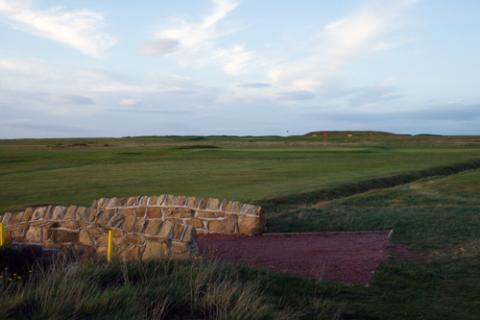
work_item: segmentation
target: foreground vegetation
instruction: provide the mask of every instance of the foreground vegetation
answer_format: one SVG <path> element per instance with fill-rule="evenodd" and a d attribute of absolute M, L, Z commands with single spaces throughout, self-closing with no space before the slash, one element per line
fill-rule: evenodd
<path fill-rule="evenodd" d="M 480 145 L 477 137 L 397 136 L 363 133 L 330 134 L 326 144 L 321 133 L 302 137 L 280 138 L 233 138 L 223 137 L 151 138 L 75 140 L 7 141 L 0 143 L 0 174 L 2 181 L 0 192 L 0 211 L 43 202 L 88 204 L 92 198 L 138 194 L 155 194 L 165 192 L 251 200 L 268 205 L 268 229 L 273 232 L 394 229 L 392 257 L 378 269 L 369 287 L 353 286 L 302 279 L 213 262 L 197 261 L 184 263 L 167 261 L 157 264 L 115 264 L 110 267 L 101 262 L 58 266 L 55 272 L 42 271 L 2 287 L 0 302 L 0 318 L 23 319 L 71 318 L 208 319 L 432 319 L 477 319 L 480 312 L 480 184 L 480 170 L 446 172 L 443 176 L 427 175 L 404 181 L 400 184 L 373 185 L 377 188 L 361 194 L 343 193 L 332 196 L 331 190 L 347 187 L 352 191 L 367 180 L 394 175 L 405 176 L 409 172 L 480 159 Z M 270 201 L 279 197 L 288 201 Z"/>
<path fill-rule="evenodd" d="M 154 263 L 132 263 L 126 264 L 116 263 L 109 265 L 104 262 L 88 263 L 62 263 L 57 261 L 45 269 L 34 268 L 34 273 L 25 281 L 18 280 L 2 288 L 0 302 L 0 319 L 240 319 L 298 319 L 299 313 L 289 306 L 289 302 L 283 302 L 260 288 L 261 276 L 257 281 L 252 279 L 242 279 L 238 269 L 215 262 L 206 263 L 198 261 L 187 263 L 175 261 L 166 261 Z M 319 315 L 326 312 L 321 308 Z"/>

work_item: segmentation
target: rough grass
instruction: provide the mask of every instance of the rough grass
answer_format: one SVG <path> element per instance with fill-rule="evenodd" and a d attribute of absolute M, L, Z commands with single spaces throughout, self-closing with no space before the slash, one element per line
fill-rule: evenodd
<path fill-rule="evenodd" d="M 269 285 L 270 277 L 267 273 L 249 271 L 215 262 L 189 261 L 190 262 L 164 261 L 153 263 L 116 263 L 109 265 L 103 262 L 89 263 L 65 263 L 59 260 L 47 267 L 35 267 L 29 277 L 0 285 L 0 319 L 214 319 L 218 320 L 283 319 L 307 319 L 314 315 L 318 319 L 334 319 L 339 310 L 336 303 L 317 297 L 309 297 L 302 294 L 290 300 L 284 300 L 283 294 L 288 288 Z M 276 294 L 272 289 L 280 290 Z"/>
<path fill-rule="evenodd" d="M 345 295 L 348 306 L 343 315 L 348 319 L 477 319 L 480 312 L 478 301 L 480 294 L 480 188 L 480 169 L 440 178 L 433 178 L 382 190 L 376 190 L 346 198 L 308 207 L 298 208 L 272 214 L 268 219 L 270 231 L 364 230 L 381 229 L 394 229 L 393 242 L 410 248 L 414 256 L 394 253 L 391 261 L 382 265 L 377 272 L 371 285 L 367 288 L 353 287 L 341 292 L 337 296 Z"/>

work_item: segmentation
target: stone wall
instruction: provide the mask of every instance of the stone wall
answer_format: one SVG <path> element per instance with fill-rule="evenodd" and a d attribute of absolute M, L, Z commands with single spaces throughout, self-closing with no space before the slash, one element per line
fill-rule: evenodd
<path fill-rule="evenodd" d="M 117 212 L 95 208 L 89 208 L 73 206 L 66 207 L 60 206 L 48 206 L 44 207 L 27 208 L 23 211 L 15 213 L 4 213 L 2 220 L 5 226 L 6 240 L 24 243 L 39 244 L 47 248 L 71 248 L 83 252 L 88 252 L 103 255 L 107 255 L 108 230 L 112 230 L 113 240 L 113 256 L 125 261 L 136 260 L 150 260 L 166 258 L 188 258 L 197 254 L 198 249 L 195 239 L 195 229 L 189 225 L 176 223 L 172 221 L 162 221 L 140 218 L 127 212 Z"/>
<path fill-rule="evenodd" d="M 108 229 L 113 231 L 113 255 L 124 260 L 148 260 L 166 258 L 188 258 L 199 254 L 195 235 L 212 233 L 232 235 L 255 235 L 263 232 L 265 221 L 261 207 L 238 202 L 209 198 L 202 198 L 168 195 L 104 199 L 94 200 L 90 208 L 74 206 L 51 206 L 31 207 L 16 213 L 6 213 L 1 217 L 6 229 L 7 240 L 23 243 L 39 244 L 48 248 L 59 248 L 70 247 L 74 249 L 89 251 L 101 255 L 106 255 L 107 247 Z"/>
<path fill-rule="evenodd" d="M 104 209 L 105 211 L 118 214 L 136 216 L 141 219 L 156 221 L 169 221 L 194 227 L 198 235 L 209 234 L 223 234 L 232 235 L 236 234 L 247 235 L 255 235 L 263 232 L 265 224 L 264 214 L 262 208 L 254 205 L 246 204 L 235 201 L 222 200 L 213 198 L 207 198 L 191 197 L 168 195 L 161 195 L 150 197 L 146 196 L 140 197 L 118 198 L 100 199 L 93 202 L 92 207 L 97 210 Z"/>

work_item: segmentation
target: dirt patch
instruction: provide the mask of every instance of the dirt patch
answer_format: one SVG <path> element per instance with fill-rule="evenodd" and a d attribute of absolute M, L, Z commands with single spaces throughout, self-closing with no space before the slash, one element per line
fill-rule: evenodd
<path fill-rule="evenodd" d="M 210 235 L 199 237 L 198 242 L 201 255 L 208 259 L 216 258 L 225 261 L 255 267 L 264 267 L 271 271 L 291 274 L 296 276 L 347 283 L 360 284 L 368 284 L 372 277 L 379 263 L 387 259 L 387 249 L 390 245 L 389 238 L 390 231 L 378 231 L 374 232 L 349 232 L 327 233 L 279 234 L 265 234 L 261 236 L 249 237 L 214 235 Z"/>

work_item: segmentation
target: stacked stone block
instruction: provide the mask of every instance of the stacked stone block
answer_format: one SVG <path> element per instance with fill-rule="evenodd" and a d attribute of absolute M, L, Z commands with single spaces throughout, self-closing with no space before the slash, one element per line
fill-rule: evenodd
<path fill-rule="evenodd" d="M 191 226 L 196 229 L 196 233 L 202 235 L 206 234 L 247 235 L 256 235 L 263 232 L 265 224 L 264 214 L 261 207 L 234 201 L 222 200 L 214 198 L 206 198 L 166 195 L 149 197 L 147 196 L 138 197 L 120 198 L 104 198 L 94 201 L 91 207 L 97 210 L 114 211 L 118 213 L 131 216 L 135 215 L 140 219 L 155 221 L 172 221 L 170 222 Z"/>
<path fill-rule="evenodd" d="M 107 255 L 108 230 L 112 230 L 113 240 L 113 255 L 126 261 L 137 260 L 152 260 L 166 258 L 175 258 L 184 259 L 196 255 L 198 250 L 195 239 L 195 229 L 187 225 L 182 225 L 169 221 L 162 222 L 149 220 L 127 212 L 117 212 L 117 210 L 107 210 L 72 206 L 68 207 L 58 206 L 48 206 L 44 207 L 27 208 L 23 211 L 15 213 L 4 213 L 2 220 L 5 226 L 7 240 L 23 243 L 39 244 L 47 248 L 60 248 L 87 249 L 100 255 Z"/>
<path fill-rule="evenodd" d="M 212 198 L 203 198 L 167 195 L 122 198 L 104 198 L 93 201 L 90 208 L 75 206 L 51 206 L 31 207 L 16 213 L 5 213 L 1 219 L 5 226 L 7 239 L 18 242 L 38 244 L 48 248 L 59 248 L 70 247 L 74 249 L 86 249 L 100 255 L 107 255 L 108 230 L 111 230 L 113 235 L 113 255 L 126 261 L 135 260 L 150 260 L 166 258 L 177 258 L 184 259 L 197 255 L 198 251 L 195 234 L 257 235 L 263 231 L 265 222 L 261 207 L 243 203 Z"/>

